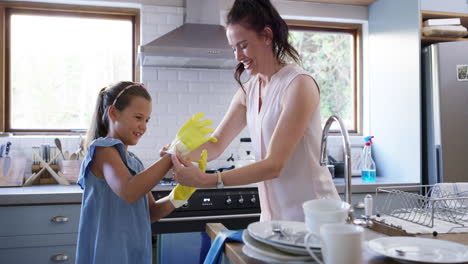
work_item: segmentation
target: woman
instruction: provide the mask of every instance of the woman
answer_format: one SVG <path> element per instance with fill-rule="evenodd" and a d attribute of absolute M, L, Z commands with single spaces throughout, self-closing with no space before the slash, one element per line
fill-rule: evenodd
<path fill-rule="evenodd" d="M 220 155 L 247 124 L 252 139 L 252 143 L 257 162 L 240 168 L 212 175 L 202 173 L 194 166 L 177 156 L 172 156 L 175 178 L 183 185 L 199 187 L 229 186 L 258 183 L 261 208 L 261 221 L 270 220 L 284 220 L 305 221 L 301 204 L 307 200 L 325 198 L 340 199 L 337 192 L 328 169 L 319 165 L 321 130 L 319 105 L 320 101 L 320 92 L 317 84 L 310 74 L 295 64 L 287 64 L 286 59 L 299 63 L 298 53 L 288 42 L 288 26 L 268 0 L 236 0 L 227 17 L 227 38 L 233 49 L 238 64 L 234 75 L 236 80 L 241 86 L 233 98 L 230 106 L 222 121 L 213 134 L 219 141 L 215 144 L 211 142 L 203 145 L 200 149 L 208 149 L 209 161 Z M 250 77 L 246 83 L 241 83 L 241 76 L 245 71 Z M 194 151 L 189 158 L 194 159 L 201 153 Z"/>

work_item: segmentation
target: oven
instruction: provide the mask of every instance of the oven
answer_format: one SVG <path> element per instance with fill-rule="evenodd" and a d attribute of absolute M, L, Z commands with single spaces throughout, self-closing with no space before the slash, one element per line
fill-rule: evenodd
<path fill-rule="evenodd" d="M 221 223 L 228 228 L 233 230 L 244 229 L 251 223 L 259 221 L 260 215 L 260 206 L 258 192 L 256 184 L 228 187 L 221 189 L 198 189 L 191 197 L 185 205 L 177 209 L 169 215 L 157 222 L 152 224 L 152 231 L 155 248 L 156 263 L 198 263 L 202 263 L 205 255 L 210 246 L 211 241 L 205 232 L 206 223 Z M 151 191 L 156 200 L 168 195 L 176 183 L 169 179 L 165 179 Z"/>

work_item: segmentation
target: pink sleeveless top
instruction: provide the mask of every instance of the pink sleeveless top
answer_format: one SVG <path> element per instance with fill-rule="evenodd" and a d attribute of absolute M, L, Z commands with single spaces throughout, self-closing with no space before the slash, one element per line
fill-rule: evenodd
<path fill-rule="evenodd" d="M 320 166 L 320 147 L 322 131 L 320 117 L 319 105 L 309 120 L 305 133 L 282 170 L 278 178 L 258 183 L 261 211 L 261 221 L 276 220 L 305 221 L 301 203 L 308 200 L 323 198 L 329 198 L 340 199 L 328 169 Z M 265 158 L 271 140 L 282 110 L 281 101 L 292 80 L 299 75 L 313 76 L 297 65 L 287 65 L 273 75 L 259 112 L 259 83 L 258 76 L 253 77 L 245 84 L 246 90 L 247 125 L 249 130 L 256 159 L 260 160 Z"/>

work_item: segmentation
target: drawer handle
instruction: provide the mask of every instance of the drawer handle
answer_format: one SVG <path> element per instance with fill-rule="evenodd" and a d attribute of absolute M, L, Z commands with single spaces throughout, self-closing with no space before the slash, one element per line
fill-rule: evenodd
<path fill-rule="evenodd" d="M 56 216 L 52 218 L 51 221 L 55 223 L 65 223 L 69 221 L 69 218 L 65 216 Z"/>
<path fill-rule="evenodd" d="M 69 260 L 69 259 L 68 255 L 62 254 L 58 254 L 53 256 L 52 255 L 51 259 L 56 262 L 63 262 Z"/>

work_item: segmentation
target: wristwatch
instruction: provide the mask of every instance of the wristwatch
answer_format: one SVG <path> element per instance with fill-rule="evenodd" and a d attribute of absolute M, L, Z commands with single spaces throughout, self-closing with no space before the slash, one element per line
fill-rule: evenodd
<path fill-rule="evenodd" d="M 217 183 L 216 187 L 217 189 L 221 189 L 224 188 L 224 184 L 222 180 L 222 176 L 220 171 L 216 171 L 217 177 Z"/>

